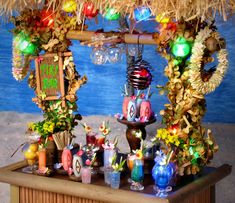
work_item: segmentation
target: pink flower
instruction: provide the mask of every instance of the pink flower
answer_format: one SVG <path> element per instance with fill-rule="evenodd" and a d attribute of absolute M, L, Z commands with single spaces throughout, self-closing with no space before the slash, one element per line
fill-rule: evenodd
<path fill-rule="evenodd" d="M 82 156 L 84 152 L 82 151 L 84 150 L 79 150 L 77 153 L 78 156 Z"/>
<path fill-rule="evenodd" d="M 90 166 L 91 164 L 91 162 L 88 158 L 85 162 L 86 165 Z"/>

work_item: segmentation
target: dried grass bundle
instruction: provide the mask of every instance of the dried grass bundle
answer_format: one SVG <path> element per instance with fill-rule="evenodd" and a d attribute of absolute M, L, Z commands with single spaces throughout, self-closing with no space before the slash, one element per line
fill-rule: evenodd
<path fill-rule="evenodd" d="M 224 20 L 227 20 L 227 17 L 232 15 L 235 11 L 235 0 L 151 0 L 153 1 L 145 0 L 86 0 L 77 0 L 77 21 L 81 23 L 84 19 L 82 14 L 84 3 L 88 2 L 92 2 L 95 6 L 95 8 L 99 10 L 101 14 L 105 14 L 105 10 L 110 7 L 115 9 L 123 15 L 127 15 L 131 18 L 133 18 L 134 9 L 139 6 L 148 6 L 152 12 L 153 15 L 165 15 L 174 19 L 178 20 L 182 18 L 186 20 L 191 20 L 195 18 L 208 19 L 214 18 L 217 13 L 222 16 Z M 63 2 L 62 0 L 37 0 L 0 0 L 0 15 L 9 15 L 13 13 L 13 11 L 20 11 L 26 8 L 33 8 L 43 6 L 46 2 L 48 7 L 54 11 L 58 11 L 61 9 Z"/>
<path fill-rule="evenodd" d="M 0 0 L 0 16 L 9 16 L 13 14 L 13 12 L 19 12 L 25 9 L 26 8 L 33 9 L 40 8 L 44 5 L 44 1 L 42 0 Z"/>

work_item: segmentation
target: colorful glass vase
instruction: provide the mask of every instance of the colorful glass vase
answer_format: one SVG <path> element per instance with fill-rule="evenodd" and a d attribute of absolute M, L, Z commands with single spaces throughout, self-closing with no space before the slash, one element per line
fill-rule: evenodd
<path fill-rule="evenodd" d="M 145 120 L 149 120 L 151 117 L 152 113 L 151 104 L 149 100 L 143 100 L 140 106 L 140 118 L 144 118 Z"/>
<path fill-rule="evenodd" d="M 156 192 L 156 196 L 161 197 L 165 197 L 169 194 L 167 193 L 172 190 L 171 186 L 169 186 L 169 185 L 174 173 L 174 170 L 173 163 L 168 163 L 170 164 L 163 165 L 160 163 L 156 162 L 152 170 L 152 176 L 155 181 L 155 189 L 157 193 Z"/>
<path fill-rule="evenodd" d="M 136 104 L 135 100 L 130 100 L 128 104 L 127 119 L 127 120 L 132 122 L 135 121 L 136 115 Z"/>
<path fill-rule="evenodd" d="M 132 182 L 130 188 L 132 190 L 136 191 L 140 191 L 144 189 L 144 185 L 143 187 L 142 183 L 144 179 L 144 172 L 143 163 L 141 159 L 135 159 L 134 162 L 134 166 L 131 172 L 131 176 Z"/>

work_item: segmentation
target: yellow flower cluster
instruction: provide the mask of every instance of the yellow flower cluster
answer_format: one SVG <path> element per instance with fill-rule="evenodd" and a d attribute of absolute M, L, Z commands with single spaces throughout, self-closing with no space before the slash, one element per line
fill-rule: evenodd
<path fill-rule="evenodd" d="M 166 129 L 165 128 L 161 128 L 157 130 L 157 133 L 156 138 L 158 138 L 162 140 L 167 144 L 172 144 L 176 146 L 179 146 L 180 143 L 179 138 L 177 134 L 171 133 Z"/>

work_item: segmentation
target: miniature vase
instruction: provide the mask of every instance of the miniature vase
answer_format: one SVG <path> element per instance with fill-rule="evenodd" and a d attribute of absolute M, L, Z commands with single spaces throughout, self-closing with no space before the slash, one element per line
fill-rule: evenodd
<path fill-rule="evenodd" d="M 112 172 L 111 173 L 111 177 L 110 182 L 111 188 L 115 189 L 119 189 L 120 185 L 120 172 L 114 171 Z"/>

